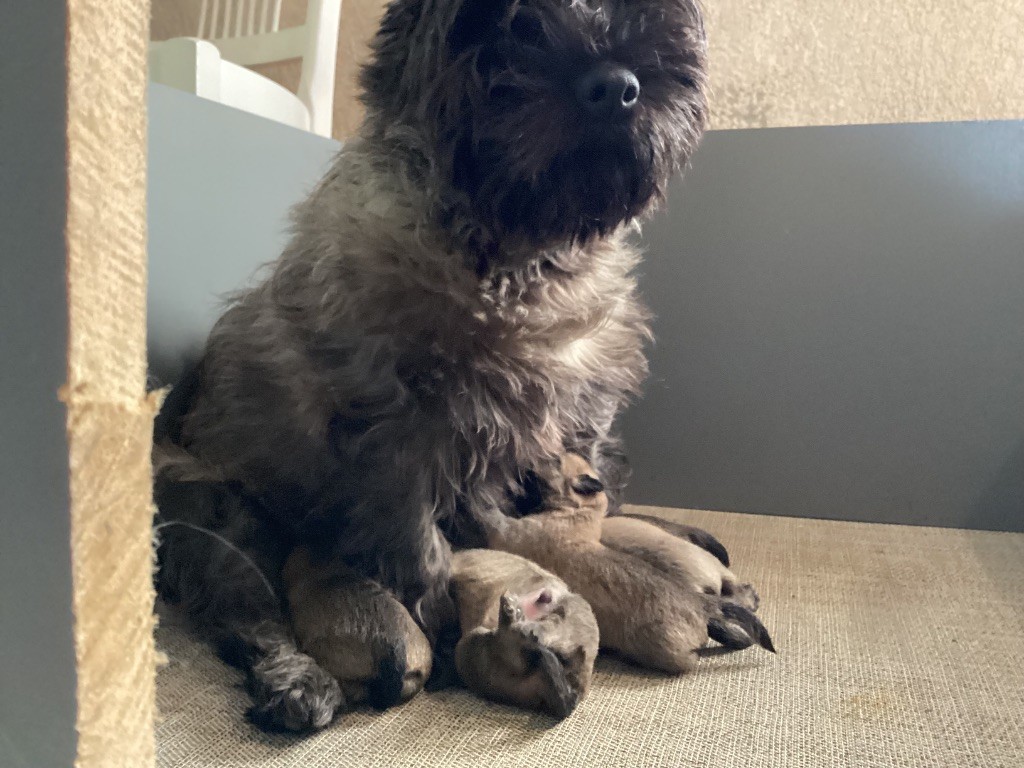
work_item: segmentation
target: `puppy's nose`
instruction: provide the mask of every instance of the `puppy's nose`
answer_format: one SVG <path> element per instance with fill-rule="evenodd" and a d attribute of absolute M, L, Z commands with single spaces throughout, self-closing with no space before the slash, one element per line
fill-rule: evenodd
<path fill-rule="evenodd" d="M 638 103 L 640 91 L 640 82 L 632 71 L 620 65 L 609 63 L 604 63 L 595 67 L 581 77 L 576 83 L 576 95 L 579 102 L 588 113 L 596 117 L 615 117 L 627 115 Z"/>

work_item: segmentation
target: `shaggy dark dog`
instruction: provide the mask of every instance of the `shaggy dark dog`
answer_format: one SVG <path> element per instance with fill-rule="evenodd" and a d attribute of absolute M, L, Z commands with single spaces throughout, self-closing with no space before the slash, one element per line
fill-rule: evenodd
<path fill-rule="evenodd" d="M 214 530 L 243 553 L 185 526 L 167 528 L 160 550 L 162 592 L 180 599 L 224 654 L 248 671 L 255 720 L 265 727 L 301 730 L 329 723 L 340 700 L 336 683 L 295 646 L 280 596 L 280 562 L 297 540 L 321 558 L 336 558 L 392 588 L 432 637 L 445 617 L 450 542 L 477 543 L 480 520 L 513 512 L 531 471 L 571 450 L 587 457 L 614 492 L 625 478 L 613 420 L 647 373 L 642 348 L 649 327 L 631 273 L 639 257 L 627 240 L 693 150 L 705 125 L 705 36 L 696 0 L 397 0 L 388 6 L 361 81 L 368 116 L 358 138 L 347 143 L 316 190 L 295 209 L 293 239 L 262 284 L 237 298 L 215 326 L 199 364 L 174 391 L 159 420 L 156 437 L 157 499 L 162 518 Z"/>

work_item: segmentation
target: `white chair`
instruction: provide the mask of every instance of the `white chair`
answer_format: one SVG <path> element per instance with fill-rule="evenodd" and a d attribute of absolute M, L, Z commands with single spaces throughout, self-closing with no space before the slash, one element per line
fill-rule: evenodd
<path fill-rule="evenodd" d="M 149 54 L 150 80 L 186 91 L 208 99 L 324 136 L 331 136 L 337 45 L 342 0 L 309 0 L 304 25 L 280 29 L 281 0 L 202 0 L 197 36 L 151 43 Z M 301 77 L 297 94 L 245 67 L 292 59 L 301 59 Z"/>

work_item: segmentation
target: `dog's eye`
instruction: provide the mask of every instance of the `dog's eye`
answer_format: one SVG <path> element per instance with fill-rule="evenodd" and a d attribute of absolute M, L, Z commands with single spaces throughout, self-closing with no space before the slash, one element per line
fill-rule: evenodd
<path fill-rule="evenodd" d="M 523 652 L 523 660 L 527 668 L 524 672 L 524 674 L 529 674 L 542 664 L 542 652 L 538 649 L 530 649 Z"/>
<path fill-rule="evenodd" d="M 510 31 L 513 37 L 521 44 L 536 47 L 541 47 L 545 41 L 543 25 L 539 18 L 531 13 L 524 11 L 518 11 L 510 22 Z"/>
<path fill-rule="evenodd" d="M 604 485 L 599 479 L 590 475 L 584 474 L 577 477 L 573 482 L 571 488 L 577 493 L 583 496 L 592 496 L 604 491 Z"/>
<path fill-rule="evenodd" d="M 482 44 L 498 34 L 500 22 L 508 13 L 510 0 L 464 0 L 448 33 L 448 44 L 452 55 L 457 56 L 469 47 Z"/>

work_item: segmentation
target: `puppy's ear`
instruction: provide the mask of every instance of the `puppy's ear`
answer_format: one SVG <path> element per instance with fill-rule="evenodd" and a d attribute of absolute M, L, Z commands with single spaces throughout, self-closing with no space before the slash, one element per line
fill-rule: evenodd
<path fill-rule="evenodd" d="M 427 692 L 435 692 L 456 686 L 460 683 L 455 664 L 455 656 L 456 648 L 461 636 L 461 626 L 457 623 L 449 623 L 443 626 L 434 649 L 434 657 L 430 675 L 425 683 L 424 688 Z"/>
<path fill-rule="evenodd" d="M 539 671 L 545 684 L 544 700 L 550 714 L 561 719 L 569 716 L 575 709 L 579 700 L 579 693 L 572 685 L 567 677 L 565 668 L 553 651 L 545 646 L 538 646 L 539 660 Z"/>
<path fill-rule="evenodd" d="M 576 679 L 584 669 L 586 662 L 586 649 L 582 646 L 578 646 L 564 661 L 563 668 L 568 676 Z"/>

